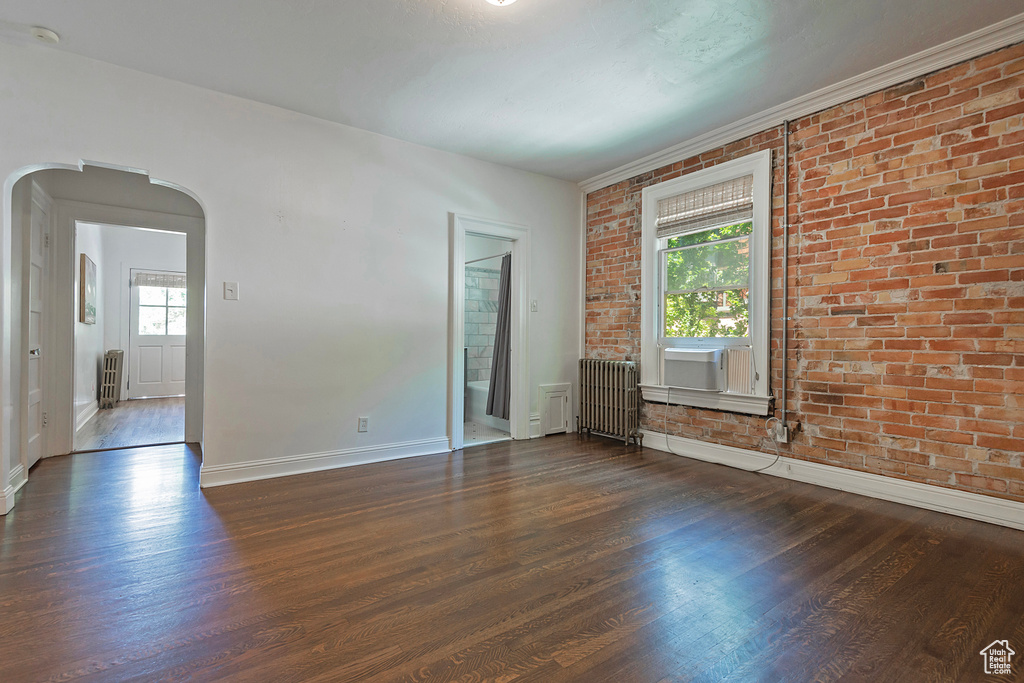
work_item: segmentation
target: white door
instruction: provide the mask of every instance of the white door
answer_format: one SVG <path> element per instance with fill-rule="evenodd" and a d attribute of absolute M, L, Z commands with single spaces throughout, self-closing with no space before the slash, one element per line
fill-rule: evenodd
<path fill-rule="evenodd" d="M 131 269 L 131 306 L 130 310 L 128 398 L 180 396 L 185 395 L 186 305 L 185 274 L 159 271 L 146 271 Z"/>
<path fill-rule="evenodd" d="M 43 398 L 44 376 L 44 365 L 43 361 L 46 326 L 45 308 L 47 283 L 49 279 L 48 256 L 48 229 L 49 221 L 46 208 L 33 198 L 29 244 L 29 261 L 27 347 L 27 407 L 23 442 L 29 468 L 38 461 L 45 451 L 45 419 Z"/>

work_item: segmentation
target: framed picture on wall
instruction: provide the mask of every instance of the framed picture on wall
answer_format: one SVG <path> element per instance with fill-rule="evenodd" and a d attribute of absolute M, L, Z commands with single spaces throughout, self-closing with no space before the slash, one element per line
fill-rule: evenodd
<path fill-rule="evenodd" d="M 95 324 L 97 307 L 97 278 L 96 265 L 85 253 L 81 253 L 80 278 L 80 322 L 87 324 Z"/>

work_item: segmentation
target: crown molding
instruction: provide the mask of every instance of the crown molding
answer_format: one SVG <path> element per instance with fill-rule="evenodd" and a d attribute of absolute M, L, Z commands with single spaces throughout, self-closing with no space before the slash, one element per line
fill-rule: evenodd
<path fill-rule="evenodd" d="M 589 193 L 656 169 L 697 155 L 780 125 L 787 120 L 793 120 L 881 90 L 1024 40 L 1024 12 L 955 39 L 802 96 L 619 167 L 578 183 L 584 193 Z"/>

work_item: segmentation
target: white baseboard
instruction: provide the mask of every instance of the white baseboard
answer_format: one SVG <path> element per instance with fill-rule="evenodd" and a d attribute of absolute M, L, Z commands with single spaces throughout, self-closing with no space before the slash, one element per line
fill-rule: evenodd
<path fill-rule="evenodd" d="M 27 482 L 27 474 L 23 464 L 20 463 L 11 469 L 9 477 L 9 485 L 12 486 L 15 492 L 21 489 Z"/>
<path fill-rule="evenodd" d="M 0 516 L 5 515 L 13 509 L 15 501 L 15 494 L 27 483 L 27 478 L 24 465 L 20 463 L 11 469 L 8 484 L 0 492 Z"/>
<path fill-rule="evenodd" d="M 9 485 L 0 491 L 0 515 L 7 515 L 14 506 L 15 488 Z"/>
<path fill-rule="evenodd" d="M 531 439 L 541 437 L 541 418 L 539 413 L 531 413 L 530 415 L 529 434 Z"/>
<path fill-rule="evenodd" d="M 91 402 L 79 416 L 76 421 L 75 430 L 76 432 L 82 428 L 88 421 L 98 413 L 99 409 L 98 401 L 95 400 Z"/>
<path fill-rule="evenodd" d="M 746 469 L 756 469 L 770 465 L 763 473 L 779 477 L 982 521 L 1013 528 L 1024 530 L 1024 503 L 869 473 L 784 457 L 774 464 L 775 456 L 755 451 L 643 430 L 645 446 L 700 460 Z"/>
<path fill-rule="evenodd" d="M 450 452 L 448 438 L 440 438 L 319 453 L 304 454 L 247 462 L 208 466 L 204 464 L 200 470 L 200 486 L 204 488 L 319 471 L 418 456 Z"/>

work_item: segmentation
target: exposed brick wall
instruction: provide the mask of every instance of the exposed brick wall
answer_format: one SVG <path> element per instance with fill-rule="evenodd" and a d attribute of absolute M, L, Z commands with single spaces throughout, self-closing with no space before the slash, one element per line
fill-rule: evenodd
<path fill-rule="evenodd" d="M 800 430 L 782 450 L 792 457 L 1024 501 L 1024 109 L 1024 45 L 1016 45 L 790 123 L 790 294 L 789 409 Z M 586 344 L 588 357 L 640 360 L 640 193 L 644 187 L 764 149 L 773 149 L 772 393 L 780 394 L 782 135 L 779 127 L 589 194 L 587 200 Z M 759 417 L 673 406 L 667 408 L 669 433 L 774 453 Z M 662 432 L 666 407 L 660 404 L 644 404 L 644 427 Z"/>

